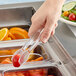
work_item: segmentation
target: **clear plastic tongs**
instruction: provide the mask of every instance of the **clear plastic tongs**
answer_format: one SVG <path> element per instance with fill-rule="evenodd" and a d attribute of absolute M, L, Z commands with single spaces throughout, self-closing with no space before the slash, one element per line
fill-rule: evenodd
<path fill-rule="evenodd" d="M 31 53 L 29 53 L 40 43 L 40 39 L 42 31 L 43 30 L 38 30 L 28 41 L 22 48 L 15 52 L 12 58 L 12 60 L 14 56 L 18 54 L 19 56 L 20 54 L 19 63 L 20 65 L 24 64 L 27 60 Z M 32 53 L 33 54 L 41 56 L 41 55 L 36 53 Z"/>

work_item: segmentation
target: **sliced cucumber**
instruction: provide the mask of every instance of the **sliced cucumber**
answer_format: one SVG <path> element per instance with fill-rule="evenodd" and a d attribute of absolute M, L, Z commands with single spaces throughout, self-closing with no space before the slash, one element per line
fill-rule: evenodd
<path fill-rule="evenodd" d="M 67 3 L 63 5 L 62 10 L 63 11 L 68 11 L 72 9 L 76 6 L 76 1 L 72 1 L 72 2 Z"/>
<path fill-rule="evenodd" d="M 72 10 L 70 11 L 76 15 L 76 10 Z"/>

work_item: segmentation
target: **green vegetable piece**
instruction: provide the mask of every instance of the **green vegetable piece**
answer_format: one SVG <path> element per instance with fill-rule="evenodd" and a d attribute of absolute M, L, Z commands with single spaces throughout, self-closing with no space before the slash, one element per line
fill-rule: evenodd
<path fill-rule="evenodd" d="M 62 14 L 61 17 L 65 18 L 63 19 L 69 20 L 69 17 L 67 17 Z"/>
<path fill-rule="evenodd" d="M 62 10 L 63 11 L 68 11 L 72 9 L 76 6 L 76 1 L 72 1 L 72 2 L 67 3 L 63 5 Z"/>

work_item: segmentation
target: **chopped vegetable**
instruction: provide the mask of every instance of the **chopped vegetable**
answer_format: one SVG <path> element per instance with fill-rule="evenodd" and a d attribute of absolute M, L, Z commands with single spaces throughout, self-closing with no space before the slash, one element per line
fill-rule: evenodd
<path fill-rule="evenodd" d="M 61 15 L 64 19 L 69 20 L 69 17 L 67 17 L 62 14 L 63 15 Z"/>
<path fill-rule="evenodd" d="M 12 64 L 11 60 L 8 58 L 7 58 L 0 63 L 2 64 Z"/>
<path fill-rule="evenodd" d="M 64 17 L 65 16 L 69 16 L 69 12 L 68 11 L 64 11 L 66 12 L 63 12 Z"/>
<path fill-rule="evenodd" d="M 76 10 L 72 9 L 71 11 L 70 9 L 70 12 L 75 14 L 76 16 Z"/>
<path fill-rule="evenodd" d="M 72 2 L 67 3 L 63 5 L 62 11 L 68 11 L 72 9 L 76 6 L 76 1 L 72 1 Z"/>
<path fill-rule="evenodd" d="M 3 75 L 6 76 L 17 76 L 15 72 L 7 72 Z"/>
<path fill-rule="evenodd" d="M 69 20 L 73 21 L 76 20 L 76 15 L 73 13 L 72 12 L 69 16 Z"/>
<path fill-rule="evenodd" d="M 45 69 L 37 69 L 35 70 L 29 70 L 30 76 L 46 76 L 47 74 L 47 70 Z"/>
<path fill-rule="evenodd" d="M 34 60 L 31 61 L 42 61 L 43 59 L 43 57 L 40 57 Z"/>
<path fill-rule="evenodd" d="M 43 59 L 43 57 L 40 57 L 34 60 L 29 61 L 31 60 L 27 60 L 27 62 L 36 61 L 42 61 Z"/>

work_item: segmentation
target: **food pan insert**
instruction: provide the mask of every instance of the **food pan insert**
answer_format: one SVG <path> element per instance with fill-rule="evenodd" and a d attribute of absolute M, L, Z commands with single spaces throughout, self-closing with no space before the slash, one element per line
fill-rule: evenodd
<path fill-rule="evenodd" d="M 44 68 L 54 67 L 58 69 L 60 73 L 59 72 L 60 75 L 58 76 L 76 76 L 76 65 L 73 61 L 71 57 L 66 51 L 60 43 L 55 36 L 53 37 L 51 37 L 47 43 L 43 44 L 41 43 L 38 47 L 38 48 L 39 49 L 40 46 L 43 51 L 44 52 L 40 54 L 45 58 L 44 59 L 43 61 L 31 62 L 27 62 L 26 65 L 22 65 L 22 66 L 18 68 L 15 68 L 11 65 L 13 64 L 6 64 L 8 65 L 0 64 L 0 71 L 3 72 L 4 70 L 4 73 L 10 71 L 17 71 L 33 69 Z M 0 47 L 1 50 L 10 49 L 16 49 L 17 47 L 17 49 L 22 47 L 26 41 L 27 40 L 19 42 L 15 43 L 17 42 L 11 42 L 7 44 L 9 45 L 7 47 L 3 47 L 3 49 L 0 45 Z M 6 43 L 2 44 L 4 46 L 8 43 L 5 42 Z M 38 49 L 38 52 L 39 53 L 40 53 L 39 50 Z M 19 43 L 19 47 L 18 45 Z"/>
<path fill-rule="evenodd" d="M 11 26 L 24 25 L 30 25 L 31 23 L 31 18 L 35 11 L 33 7 L 23 7 L 21 8 L 16 8 L 4 9 L 0 9 L 0 27 L 6 27 Z"/>
<path fill-rule="evenodd" d="M 0 9 L 0 29 L 4 28 L 8 28 L 8 29 L 12 28 L 17 27 L 21 28 L 27 31 L 29 30 L 31 23 L 31 18 L 35 11 L 33 7 L 22 7 L 20 8 L 14 8 L 4 9 Z M 16 38 L 16 40 L 17 40 L 17 39 Z"/>

